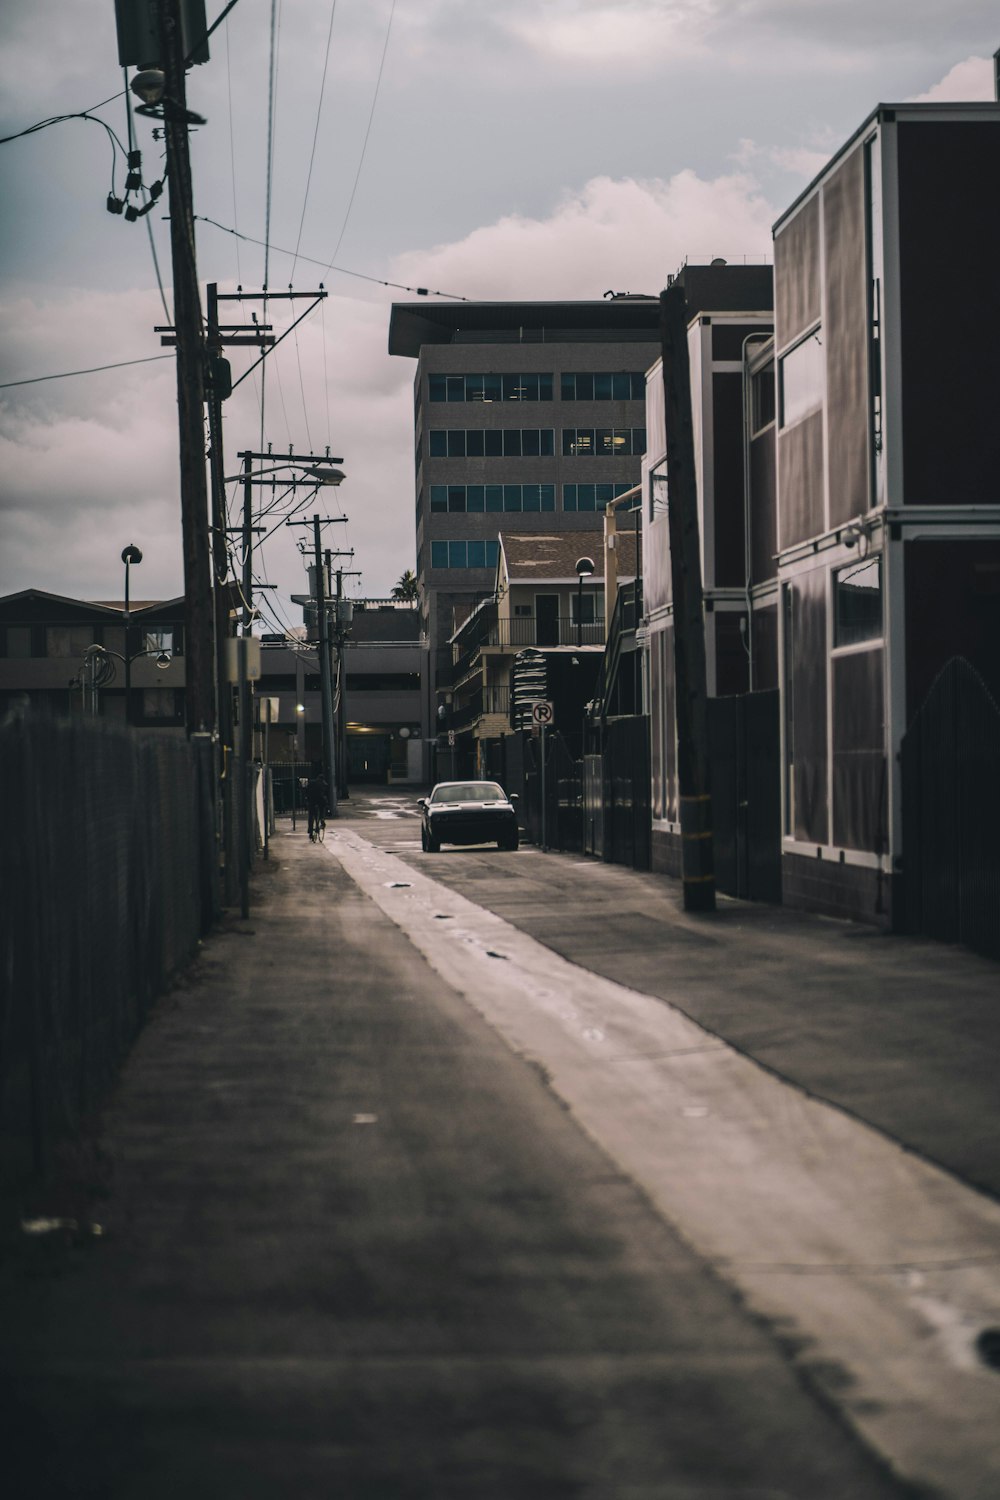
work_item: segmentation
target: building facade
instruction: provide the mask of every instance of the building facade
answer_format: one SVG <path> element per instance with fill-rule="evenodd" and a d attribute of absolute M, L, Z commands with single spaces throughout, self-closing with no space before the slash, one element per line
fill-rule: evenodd
<path fill-rule="evenodd" d="M 645 445 L 645 372 L 659 353 L 657 298 L 616 296 L 598 302 L 397 304 L 392 308 L 389 353 L 415 359 L 414 414 L 417 571 L 434 684 L 450 667 L 449 640 L 465 615 L 494 590 L 502 528 L 526 535 L 557 535 L 592 530 L 608 502 L 637 484 Z"/>

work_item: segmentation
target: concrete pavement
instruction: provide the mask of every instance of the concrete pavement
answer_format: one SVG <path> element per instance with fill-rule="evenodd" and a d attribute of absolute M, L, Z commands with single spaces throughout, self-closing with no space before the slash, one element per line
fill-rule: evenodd
<path fill-rule="evenodd" d="M 319 850 L 299 835 L 275 840 L 276 868 L 257 875 L 252 919 L 213 936 L 186 980 L 159 1009 L 132 1056 L 105 1122 L 106 1197 L 94 1204 L 102 1236 L 12 1237 L 0 1282 L 6 1470 L 18 1495 L 107 1497 L 345 1497 L 350 1500 L 581 1496 L 602 1500 L 877 1500 L 907 1493 L 848 1427 L 816 1383 L 804 1381 L 787 1345 L 748 1311 L 545 1081 L 433 966 L 340 861 L 336 838 Z M 358 800 L 333 827 L 377 886 L 385 856 L 352 829 Z M 552 902 L 559 860 L 525 851 L 535 901 Z M 448 881 L 468 885 L 482 856 L 438 857 Z M 533 896 L 500 867 L 481 883 L 507 880 L 526 908 Z M 387 802 L 367 822 L 398 834 Z M 406 895 L 405 880 L 388 880 L 385 899 Z M 504 968 L 487 949 L 475 961 Z"/>

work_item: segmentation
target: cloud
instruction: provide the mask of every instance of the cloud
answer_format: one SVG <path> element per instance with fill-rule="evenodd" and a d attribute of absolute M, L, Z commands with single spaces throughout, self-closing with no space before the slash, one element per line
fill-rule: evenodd
<path fill-rule="evenodd" d="M 546 219 L 507 215 L 456 242 L 396 257 L 394 276 L 411 282 L 419 273 L 475 299 L 600 298 L 606 290 L 658 292 L 684 260 L 701 261 L 717 256 L 758 261 L 770 258 L 770 226 L 776 214 L 748 174 L 729 174 L 709 181 L 686 169 L 665 180 L 593 178 L 578 191 L 566 194 Z"/>
<path fill-rule="evenodd" d="M 502 24 L 519 43 L 558 62 L 604 69 L 621 65 L 643 68 L 668 55 L 675 60 L 701 51 L 714 7 L 706 3 L 652 3 L 648 0 L 621 0 L 617 3 L 581 3 L 577 0 L 561 0 L 531 7 L 519 15 L 516 10 L 507 12 Z"/>
<path fill-rule="evenodd" d="M 923 93 L 913 97 L 912 102 L 992 101 L 994 97 L 994 76 L 992 58 L 970 56 L 952 67 L 942 80 Z"/>

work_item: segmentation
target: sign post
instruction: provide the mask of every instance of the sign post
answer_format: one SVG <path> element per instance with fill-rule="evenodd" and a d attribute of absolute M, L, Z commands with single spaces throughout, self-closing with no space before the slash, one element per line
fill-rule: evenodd
<path fill-rule="evenodd" d="M 532 703 L 532 723 L 540 728 L 541 780 L 541 847 L 543 852 L 547 852 L 547 806 L 546 783 L 546 761 L 547 755 L 546 730 L 554 724 L 554 709 L 551 701 L 541 700 Z"/>

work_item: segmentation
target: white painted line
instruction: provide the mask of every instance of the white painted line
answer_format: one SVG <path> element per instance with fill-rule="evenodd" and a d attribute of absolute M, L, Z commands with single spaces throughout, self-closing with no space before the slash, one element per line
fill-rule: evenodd
<path fill-rule="evenodd" d="M 440 976 L 478 1010 L 515 1051 L 541 1063 L 551 1086 L 590 1134 L 650 1196 L 662 1214 L 738 1288 L 752 1310 L 777 1324 L 802 1350 L 795 1361 L 898 1472 L 955 1500 L 993 1500 L 1000 1492 L 1000 1376 L 977 1361 L 973 1346 L 979 1330 L 1000 1324 L 1000 1205 L 911 1154 L 878 1132 L 764 1070 L 668 1004 L 579 969 L 505 922 L 345 829 L 331 847 L 347 873 L 406 934 Z"/>

